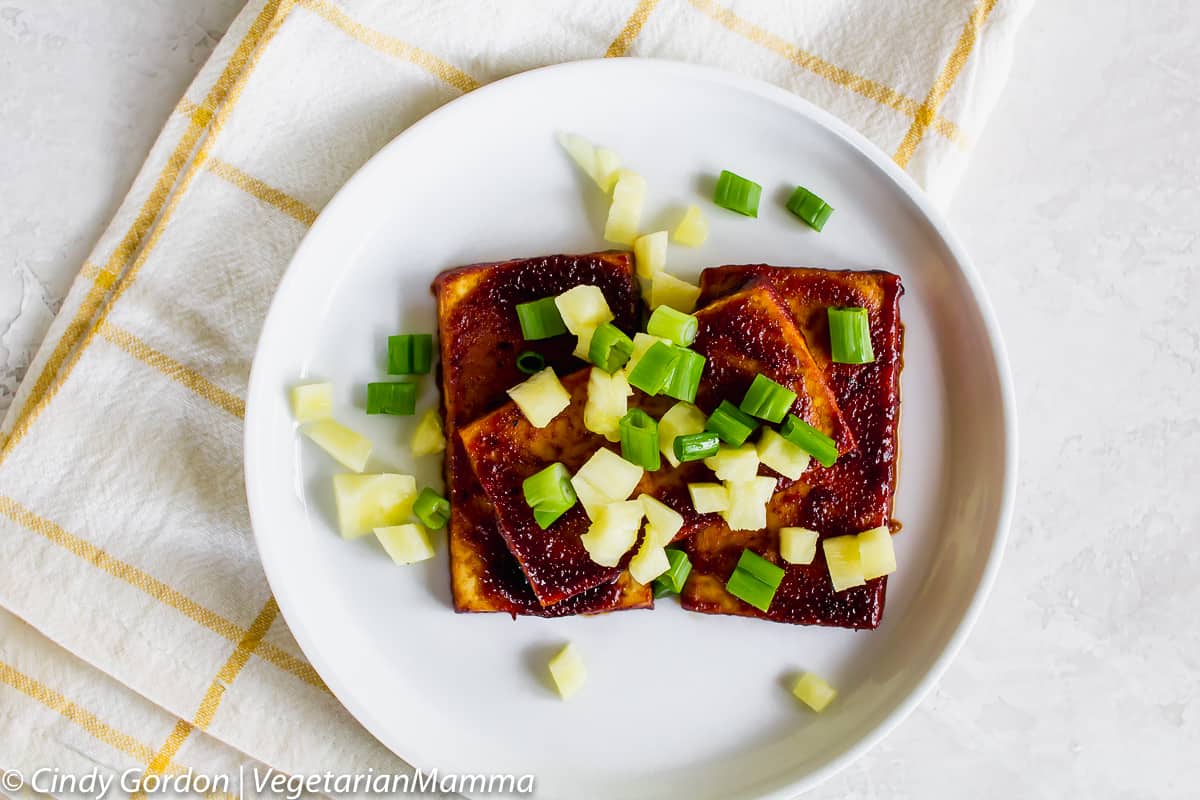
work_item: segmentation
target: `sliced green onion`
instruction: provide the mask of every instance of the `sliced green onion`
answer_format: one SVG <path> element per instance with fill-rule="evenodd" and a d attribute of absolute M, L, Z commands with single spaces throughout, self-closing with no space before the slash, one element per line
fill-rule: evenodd
<path fill-rule="evenodd" d="M 774 590 L 778 588 L 785 574 L 784 569 L 764 558 L 747 547 L 739 558 L 737 569 L 747 572 Z"/>
<path fill-rule="evenodd" d="M 516 305 L 516 310 L 524 339 L 529 340 L 539 340 L 553 337 L 567 332 L 567 328 L 555 303 L 555 297 L 546 297 L 538 300 Z"/>
<path fill-rule="evenodd" d="M 814 457 L 826 468 L 833 466 L 837 459 L 838 453 L 836 442 L 828 436 L 793 414 L 789 414 L 779 429 L 780 435 Z"/>
<path fill-rule="evenodd" d="M 661 457 L 658 440 L 658 423 L 643 410 L 635 408 L 624 415 L 619 424 L 622 458 L 647 470 L 654 471 L 661 467 Z"/>
<path fill-rule="evenodd" d="M 680 347 L 676 347 L 679 358 L 671 378 L 663 391 L 669 397 L 691 403 L 695 400 L 706 361 L 705 357 L 691 350 Z"/>
<path fill-rule="evenodd" d="M 681 592 L 692 569 L 690 560 L 684 551 L 674 548 L 666 548 L 665 550 L 670 566 L 667 572 L 660 576 L 658 580 L 664 581 L 672 592 L 677 593 Z"/>
<path fill-rule="evenodd" d="M 416 384 L 409 382 L 378 382 L 367 384 L 367 405 L 366 410 L 368 414 L 413 415 L 415 411 L 416 395 Z"/>
<path fill-rule="evenodd" d="M 646 331 L 650 335 L 668 339 L 678 345 L 686 347 L 694 341 L 698 332 L 698 321 L 695 316 L 681 312 L 669 306 L 664 305 L 655 309 L 648 320 Z"/>
<path fill-rule="evenodd" d="M 653 396 L 658 394 L 669 385 L 680 356 L 680 348 L 657 340 L 638 361 L 628 376 L 629 384 Z"/>
<path fill-rule="evenodd" d="M 875 359 L 872 346 L 868 312 L 863 307 L 829 307 L 828 314 L 832 359 L 834 363 L 857 364 L 872 363 Z"/>
<path fill-rule="evenodd" d="M 714 432 L 707 431 L 698 433 L 678 436 L 674 439 L 673 446 L 675 456 L 681 462 L 701 460 L 715 455 L 718 451 L 720 443 L 719 437 Z"/>
<path fill-rule="evenodd" d="M 601 369 L 611 374 L 625 365 L 633 353 L 633 340 L 622 331 L 611 323 L 604 323 L 595 329 L 589 346 L 588 357 L 589 361 Z"/>
<path fill-rule="evenodd" d="M 660 599 L 675 593 L 670 582 L 662 577 L 654 579 L 652 584 L 653 592 L 654 599 Z"/>
<path fill-rule="evenodd" d="M 706 429 L 717 434 L 722 441 L 734 447 L 740 447 L 758 427 L 757 421 L 727 400 L 723 400 L 708 419 L 706 425 Z"/>
<path fill-rule="evenodd" d="M 739 407 L 741 411 L 772 423 L 779 423 L 790 409 L 797 397 L 796 393 L 761 374 L 757 374 L 753 381 Z"/>
<path fill-rule="evenodd" d="M 764 612 L 768 611 L 776 591 L 776 589 L 763 582 L 750 573 L 739 568 L 734 570 L 725 587 L 727 592 Z"/>
<path fill-rule="evenodd" d="M 718 178 L 714 194 L 714 204 L 750 217 L 756 217 L 762 188 L 759 184 L 723 169 Z"/>
<path fill-rule="evenodd" d="M 439 495 L 428 487 L 424 487 L 413 504 L 413 512 L 427 529 L 439 529 L 445 526 L 450 516 L 450 505 L 447 499 Z"/>
<path fill-rule="evenodd" d="M 570 475 L 563 463 L 554 463 L 525 479 L 522 485 L 523 493 L 526 501 L 534 510 L 541 509 L 566 510 L 576 503 L 576 495 L 570 481 Z"/>
<path fill-rule="evenodd" d="M 432 334 L 402 334 L 388 337 L 388 366 L 387 373 L 393 375 L 426 374 L 430 372 L 432 364 Z"/>
<path fill-rule="evenodd" d="M 545 530 L 573 506 L 570 505 L 559 507 L 538 507 L 533 509 L 533 515 L 537 523 L 541 529 Z"/>
<path fill-rule="evenodd" d="M 831 215 L 834 209 L 818 196 L 801 186 L 797 186 L 789 198 L 786 204 L 787 209 L 817 231 L 821 231 L 824 225 Z"/>
<path fill-rule="evenodd" d="M 516 363 L 517 368 L 524 374 L 532 375 L 544 369 L 546 365 L 545 359 L 541 354 L 531 350 L 527 350 L 522 352 L 517 356 Z"/>

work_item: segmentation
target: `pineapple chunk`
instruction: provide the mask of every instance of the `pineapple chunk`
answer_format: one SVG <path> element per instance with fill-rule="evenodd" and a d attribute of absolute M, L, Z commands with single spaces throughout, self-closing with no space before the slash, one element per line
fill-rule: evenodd
<path fill-rule="evenodd" d="M 618 501 L 599 506 L 593 521 L 587 532 L 580 537 L 581 542 L 594 562 L 607 567 L 616 567 L 621 558 L 636 544 L 644 513 L 641 503 L 636 500 Z"/>
<path fill-rule="evenodd" d="M 332 418 L 333 394 L 333 388 L 331 383 L 323 382 L 295 386 L 291 390 L 290 395 L 293 417 L 297 422 L 305 423 L 328 419 Z"/>
<path fill-rule="evenodd" d="M 673 467 L 677 467 L 680 462 L 675 456 L 673 442 L 678 436 L 703 432 L 707 419 L 703 412 L 692 404 L 681 400 L 665 413 L 659 422 L 659 444 L 661 453 Z"/>
<path fill-rule="evenodd" d="M 668 232 L 664 230 L 640 236 L 634 241 L 634 249 L 637 275 L 642 278 L 650 279 L 665 269 L 668 240 Z"/>
<path fill-rule="evenodd" d="M 434 550 L 426 529 L 419 523 L 408 523 L 399 525 L 375 528 L 374 533 L 395 564 L 408 565 L 433 558 Z"/>
<path fill-rule="evenodd" d="M 672 234 L 672 239 L 677 242 L 686 246 L 695 247 L 702 245 L 706 241 L 708 234 L 708 225 L 699 207 L 693 204 L 689 206 L 680 222 Z"/>
<path fill-rule="evenodd" d="M 682 528 L 684 521 L 683 517 L 673 509 L 650 495 L 642 494 L 638 498 L 642 504 L 648 525 L 647 530 L 647 541 L 651 539 L 649 531 L 653 527 L 656 536 L 666 537 L 659 546 L 666 546 Z"/>
<path fill-rule="evenodd" d="M 633 493 L 644 472 L 643 468 L 627 461 L 607 448 L 600 448 L 572 477 L 571 482 L 581 503 L 590 519 L 595 520 L 599 507 L 609 503 L 624 501 Z"/>
<path fill-rule="evenodd" d="M 663 546 L 652 547 L 647 539 L 629 562 L 629 571 L 634 580 L 643 585 L 647 585 L 670 569 L 670 564 Z"/>
<path fill-rule="evenodd" d="M 812 530 L 801 527 L 782 527 L 779 531 L 779 548 L 782 559 L 787 563 L 804 565 L 811 564 L 815 556 L 818 539 L 818 533 Z"/>
<path fill-rule="evenodd" d="M 611 194 L 620 175 L 621 160 L 618 154 L 608 148 L 599 147 L 595 148 L 595 173 L 593 177 L 601 189 L 607 194 Z"/>
<path fill-rule="evenodd" d="M 891 532 L 887 527 L 879 527 L 857 534 L 861 567 L 864 578 L 868 580 L 892 573 L 897 567 Z"/>
<path fill-rule="evenodd" d="M 414 456 L 421 456 L 443 452 L 446 448 L 446 443 L 440 416 L 435 409 L 430 409 L 423 415 L 414 432 L 411 445 Z"/>
<path fill-rule="evenodd" d="M 583 171 L 606 193 L 610 192 L 616 181 L 621 159 L 615 153 L 607 148 L 597 147 L 580 136 L 570 133 L 560 132 L 557 137 L 560 144 Z"/>
<path fill-rule="evenodd" d="M 730 500 L 730 508 L 720 514 L 731 530 L 747 530 L 751 531 L 765 529 L 767 525 L 767 506 L 774 494 L 777 479 L 763 476 L 744 482 L 727 482 L 726 486 Z"/>
<path fill-rule="evenodd" d="M 700 294 L 700 288 L 665 272 L 659 272 L 653 277 L 649 293 L 648 304 L 652 310 L 664 305 L 668 306 L 684 313 L 690 313 L 694 310 Z"/>
<path fill-rule="evenodd" d="M 620 371 L 610 374 L 599 368 L 594 368 L 590 371 L 584 415 L 584 425 L 590 431 L 606 437 L 610 441 L 615 442 L 620 440 L 619 422 L 627 412 L 627 399 L 634 393 L 624 373 Z"/>
<path fill-rule="evenodd" d="M 603 236 L 607 241 L 631 246 L 636 239 L 646 191 L 646 183 L 644 177 L 629 171 L 621 171 L 613 189 L 612 200 Z"/>
<path fill-rule="evenodd" d="M 559 380 L 551 367 L 547 367 L 520 384 L 508 390 L 507 393 L 534 427 L 543 428 L 570 405 L 571 397 Z"/>
<path fill-rule="evenodd" d="M 636 365 L 649 349 L 657 342 L 661 341 L 667 343 L 671 343 L 668 339 L 653 336 L 643 332 L 639 332 L 634 335 L 633 340 L 633 348 L 630 359 L 627 361 L 622 370 L 627 377 Z"/>
<path fill-rule="evenodd" d="M 340 533 L 345 538 L 354 538 L 367 534 L 374 529 L 400 525 L 411 513 L 417 494 L 416 482 L 414 476 L 399 474 L 340 474 L 334 476 L 333 483 Z"/>
<path fill-rule="evenodd" d="M 557 296 L 554 301 L 566 327 L 573 334 L 579 335 L 585 331 L 593 332 L 599 326 L 615 318 L 601 289 L 597 286 L 584 284 L 575 287 Z M 588 338 L 590 342 L 590 332 Z"/>
<path fill-rule="evenodd" d="M 783 437 L 772 428 L 764 428 L 757 446 L 757 454 L 761 463 L 792 480 L 798 480 L 809 464 L 811 457 L 807 452 Z"/>
<path fill-rule="evenodd" d="M 834 590 L 836 592 L 865 584 L 866 580 L 861 561 L 858 536 L 847 535 L 824 539 L 822 545 Z"/>
<path fill-rule="evenodd" d="M 307 424 L 301 429 L 304 434 L 345 467 L 356 472 L 362 472 L 365 468 L 373 446 L 369 439 L 331 419 L 327 419 Z"/>
<path fill-rule="evenodd" d="M 589 361 L 589 356 L 591 344 L 596 328 L 583 328 L 577 335 L 577 344 L 573 351 L 573 355 L 583 361 Z"/>
<path fill-rule="evenodd" d="M 824 680 L 812 673 L 806 672 L 799 677 L 792 688 L 794 696 L 818 713 L 824 710 L 836 696 L 836 690 Z"/>
<path fill-rule="evenodd" d="M 723 485 L 714 483 L 695 483 L 687 485 L 696 512 L 702 514 L 727 511 L 730 504 L 729 490 Z"/>
<path fill-rule="evenodd" d="M 571 478 L 571 483 L 577 497 L 589 519 L 594 520 L 600 507 L 612 501 L 605 492 L 595 486 L 587 480 L 577 475 Z"/>
<path fill-rule="evenodd" d="M 582 687 L 586 680 L 587 674 L 582 658 L 572 644 L 568 644 L 559 651 L 549 662 L 548 666 L 554 683 L 560 695 L 563 700 L 569 699 Z"/>
<path fill-rule="evenodd" d="M 736 449 L 725 445 L 721 445 L 716 455 L 705 459 L 704 464 L 714 471 L 718 479 L 725 481 L 746 482 L 752 480 L 757 474 L 759 466 L 758 452 L 753 444 L 747 443 Z"/>

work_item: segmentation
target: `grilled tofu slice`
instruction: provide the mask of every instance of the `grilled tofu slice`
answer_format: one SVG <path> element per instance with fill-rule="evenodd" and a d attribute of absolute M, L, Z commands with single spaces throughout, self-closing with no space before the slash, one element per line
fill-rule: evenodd
<path fill-rule="evenodd" d="M 601 287 L 619 326 L 631 330 L 637 317 L 639 303 L 631 256 L 625 252 L 608 252 L 585 255 L 564 255 L 468 266 L 441 273 L 432 286 L 437 300 L 441 359 L 439 368 L 447 438 L 446 481 L 452 508 L 448 531 L 452 591 L 457 612 L 506 612 L 515 615 L 557 616 L 652 606 L 651 592 L 624 575 L 549 609 L 541 606 L 499 532 L 494 509 L 475 476 L 458 433 L 467 424 L 508 402 L 506 391 L 527 377 L 516 368 L 516 356 L 525 349 L 534 349 L 558 370 L 572 369 L 580 363 L 571 355 L 575 337 L 563 336 L 536 342 L 524 342 L 514 308 L 517 304 L 557 294 L 582 283 Z"/>
<path fill-rule="evenodd" d="M 536 522 L 522 494 L 522 481 L 551 463 L 561 462 L 573 473 L 602 446 L 618 452 L 620 447 L 585 429 L 584 413 L 590 367 L 561 379 L 571 398 L 571 404 L 545 428 L 534 428 L 512 403 L 462 429 L 460 437 L 480 482 L 494 506 L 501 533 L 543 605 L 550 606 L 611 580 L 622 570 L 594 564 L 579 540 L 591 524 L 579 504 L 543 531 Z M 725 398 L 741 399 L 756 374 L 764 374 L 798 393 L 792 411 L 849 448 L 853 440 L 803 338 L 776 292 L 763 281 L 751 285 L 698 311 L 699 333 L 693 347 L 708 359 L 697 404 L 709 413 Z M 633 495 L 648 493 L 678 511 L 685 520 L 677 539 L 722 523 L 716 514 L 696 514 L 687 491 L 687 483 L 716 479 L 702 462 L 688 462 L 673 470 L 664 460 L 663 469 L 644 475 Z M 636 391 L 630 402 L 658 419 L 675 401 L 663 396 L 650 397 Z M 781 487 L 792 482 L 781 478 Z"/>
<path fill-rule="evenodd" d="M 732 532 L 718 520 L 693 534 L 686 546 L 694 568 L 681 598 L 684 607 L 694 611 L 758 617 L 781 622 L 865 629 L 876 628 L 882 619 L 886 590 L 886 576 L 835 594 L 820 546 L 812 565 L 785 565 L 779 555 L 777 529 L 783 526 L 803 526 L 819 532 L 822 538 L 856 533 L 883 525 L 898 529 L 891 516 L 895 488 L 903 331 L 898 304 L 903 290 L 898 276 L 880 271 L 837 271 L 757 265 L 706 269 L 701 277 L 702 303 L 735 293 L 748 284 L 768 283 L 779 294 L 801 332 L 856 442 L 853 451 L 843 454 L 831 469 L 811 465 L 801 480 L 780 490 L 768 507 L 768 530 L 756 532 Z M 876 361 L 866 365 L 844 365 L 831 363 L 826 309 L 831 306 L 867 307 Z M 785 576 L 766 614 L 729 595 L 723 588 L 745 546 L 785 567 Z"/>

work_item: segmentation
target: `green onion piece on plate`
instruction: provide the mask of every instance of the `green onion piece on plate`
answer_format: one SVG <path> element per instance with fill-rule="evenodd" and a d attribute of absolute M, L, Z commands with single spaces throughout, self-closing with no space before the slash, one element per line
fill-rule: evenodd
<path fill-rule="evenodd" d="M 681 435 L 676 437 L 673 442 L 673 448 L 676 458 L 681 462 L 696 461 L 716 455 L 719 449 L 720 441 L 716 433 L 708 431 L 698 433 Z"/>
<path fill-rule="evenodd" d="M 670 590 L 675 593 L 680 593 L 692 569 L 692 566 L 688 557 L 683 551 L 676 548 L 665 548 L 670 568 L 657 579 L 666 582 Z"/>
<path fill-rule="evenodd" d="M 834 209 L 818 196 L 802 186 L 797 186 L 790 196 L 786 204 L 787 209 L 817 231 L 821 231 L 824 225 L 830 217 Z"/>
<path fill-rule="evenodd" d="M 633 342 L 625 333 L 611 323 L 604 323 L 594 331 L 590 344 L 588 355 L 589 361 L 604 371 L 611 374 L 625 365 L 633 353 Z"/>
<path fill-rule="evenodd" d="M 741 411 L 772 423 L 779 423 L 790 409 L 797 397 L 796 393 L 761 374 L 757 374 L 753 381 L 739 407 Z"/>
<path fill-rule="evenodd" d="M 413 504 L 413 512 L 427 529 L 439 529 L 445 526 L 449 519 L 450 513 L 450 505 L 447 499 L 439 495 L 428 487 L 424 487 Z"/>
<path fill-rule="evenodd" d="M 648 320 L 646 331 L 649 335 L 668 339 L 678 345 L 686 347 L 694 341 L 698 332 L 698 321 L 696 317 L 690 314 L 686 314 L 666 305 L 662 305 L 655 309 Z"/>
<path fill-rule="evenodd" d="M 679 358 L 671 378 L 667 385 L 663 390 L 664 394 L 675 399 L 691 403 L 695 400 L 706 361 L 702 355 L 686 348 L 676 347 Z"/>
<path fill-rule="evenodd" d="M 758 184 L 726 170 L 722 170 L 717 181 L 714 194 L 714 204 L 730 210 L 751 217 L 756 217 L 760 200 L 762 187 Z"/>
<path fill-rule="evenodd" d="M 416 393 L 416 384 L 409 382 L 375 382 L 367 384 L 367 401 L 366 412 L 370 414 L 411 415 L 415 413 Z"/>
<path fill-rule="evenodd" d="M 525 500 L 533 509 L 560 509 L 564 511 L 574 505 L 577 497 L 570 481 L 570 474 L 563 463 L 554 463 L 525 479 L 522 485 Z"/>
<path fill-rule="evenodd" d="M 768 611 L 776 591 L 776 589 L 758 579 L 750 573 L 739 568 L 734 570 L 725 587 L 727 592 L 764 612 Z"/>
<path fill-rule="evenodd" d="M 623 416 L 619 424 L 622 458 L 649 471 L 658 470 L 661 466 L 661 455 L 658 439 L 658 423 L 643 410 L 635 408 Z"/>
<path fill-rule="evenodd" d="M 836 441 L 793 414 L 789 414 L 779 429 L 780 435 L 815 458 L 826 468 L 833 466 L 839 456 Z"/>
<path fill-rule="evenodd" d="M 541 507 L 533 509 L 533 515 L 540 528 L 544 530 L 550 527 L 554 522 L 571 508 L 571 504 L 566 506 L 546 508 Z"/>
<path fill-rule="evenodd" d="M 545 368 L 546 363 L 544 358 L 541 354 L 531 350 L 522 351 L 517 357 L 516 362 L 517 369 L 524 374 L 531 375 L 541 371 Z"/>
<path fill-rule="evenodd" d="M 758 426 L 757 421 L 727 400 L 723 400 L 708 419 L 706 423 L 706 430 L 716 433 L 722 441 L 733 447 L 741 447 Z"/>
<path fill-rule="evenodd" d="M 652 396 L 657 395 L 669 385 L 680 358 L 680 348 L 657 340 L 638 361 L 628 376 L 629 384 Z"/>
<path fill-rule="evenodd" d="M 430 372 L 432 364 L 432 334 L 402 334 L 388 337 L 388 366 L 387 373 L 393 375 L 426 374 Z"/>
<path fill-rule="evenodd" d="M 830 307 L 827 312 L 828 316 L 832 359 L 834 363 L 855 364 L 872 363 L 875 359 L 872 346 L 868 311 L 863 307 Z"/>
<path fill-rule="evenodd" d="M 662 577 L 658 577 L 652 583 L 653 595 L 655 599 L 660 599 L 675 593 L 669 581 Z"/>
<path fill-rule="evenodd" d="M 746 548 L 739 559 L 737 569 L 747 572 L 774 590 L 778 588 L 785 574 L 785 570 L 750 549 Z"/>
<path fill-rule="evenodd" d="M 566 333 L 567 328 L 555 303 L 555 297 L 545 297 L 537 300 L 516 305 L 516 310 L 523 336 L 525 340 L 539 340 L 553 337 Z"/>

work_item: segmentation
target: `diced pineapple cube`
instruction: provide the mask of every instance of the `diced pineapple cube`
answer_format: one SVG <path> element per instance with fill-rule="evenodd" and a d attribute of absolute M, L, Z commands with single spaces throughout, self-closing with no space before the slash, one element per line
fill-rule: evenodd
<path fill-rule="evenodd" d="M 386 474 L 340 474 L 333 477 L 334 493 L 340 532 L 344 538 L 355 538 L 366 534 L 377 528 L 384 528 L 402 524 L 410 514 L 418 492 L 415 479 L 412 475 Z"/>
<path fill-rule="evenodd" d="M 543 428 L 570 405 L 571 397 L 559 380 L 552 367 L 547 367 L 506 392 L 534 427 Z"/>
<path fill-rule="evenodd" d="M 294 386 L 291 390 L 290 395 L 293 417 L 297 422 L 304 423 L 332 418 L 333 398 L 333 385 L 328 382 L 322 382 Z"/>
<path fill-rule="evenodd" d="M 818 532 L 802 527 L 782 527 L 779 531 L 779 548 L 782 559 L 787 563 L 804 565 L 811 564 L 815 556 L 818 539 Z"/>
<path fill-rule="evenodd" d="M 695 247 L 702 245 L 706 241 L 708 234 L 708 225 L 699 207 L 694 204 L 689 206 L 680 222 L 671 235 L 673 240 L 686 246 Z"/>
<path fill-rule="evenodd" d="M 727 482 L 726 486 L 730 500 L 729 509 L 720 513 L 732 531 L 744 530 L 754 531 L 765 529 L 767 525 L 767 505 L 773 496 L 777 479 L 760 475 L 748 481 Z"/>
<path fill-rule="evenodd" d="M 865 584 L 866 580 L 861 561 L 858 538 L 855 534 L 823 539 L 822 545 L 834 590 L 836 592 Z"/>
<path fill-rule="evenodd" d="M 824 710 L 836 696 L 836 690 L 824 680 L 812 673 L 806 672 L 796 681 L 793 687 L 794 696 L 818 713 Z"/>
<path fill-rule="evenodd" d="M 714 483 L 693 483 L 688 485 L 689 492 L 696 512 L 701 514 L 727 511 L 730 503 L 729 492 L 725 485 Z"/>
<path fill-rule="evenodd" d="M 595 520 L 598 507 L 610 503 L 626 500 L 634 491 L 644 472 L 644 468 L 627 461 L 608 448 L 600 448 L 574 475 L 571 481 L 578 497 L 590 519 Z"/>
<path fill-rule="evenodd" d="M 647 585 L 670 569 L 670 564 L 663 546 L 651 547 L 648 541 L 642 544 L 638 551 L 629 562 L 629 571 L 634 580 L 643 585 Z"/>
<path fill-rule="evenodd" d="M 578 333 L 576 346 L 573 351 L 573 355 L 583 361 L 590 361 L 589 356 L 592 339 L 595 333 L 596 328 L 585 328 Z"/>
<path fill-rule="evenodd" d="M 621 171 L 613 188 L 612 200 L 603 237 L 608 241 L 631 246 L 636 239 L 646 191 L 646 183 L 644 177 L 629 171 Z"/>
<path fill-rule="evenodd" d="M 443 452 L 446 448 L 446 443 L 440 416 L 435 409 L 429 409 L 422 417 L 413 434 L 411 446 L 414 456 L 423 456 Z"/>
<path fill-rule="evenodd" d="M 809 464 L 811 457 L 808 453 L 779 434 L 774 429 L 764 428 L 757 446 L 757 454 L 761 463 L 792 480 L 798 480 Z"/>
<path fill-rule="evenodd" d="M 306 424 L 302 429 L 303 433 L 342 465 L 356 472 L 362 472 L 365 468 L 372 449 L 372 443 L 366 437 L 331 419 Z"/>
<path fill-rule="evenodd" d="M 646 279 L 650 279 L 665 269 L 668 240 L 668 232 L 664 230 L 640 236 L 634 241 L 634 248 L 637 276 Z"/>
<path fill-rule="evenodd" d="M 894 572 L 897 567 L 891 531 L 886 527 L 879 527 L 857 534 L 862 573 L 865 579 L 870 580 Z"/>
<path fill-rule="evenodd" d="M 659 444 L 661 453 L 674 468 L 680 463 L 674 452 L 674 440 L 679 436 L 703 432 L 707 421 L 705 414 L 694 405 L 685 401 L 680 401 L 667 411 L 659 421 Z"/>
<path fill-rule="evenodd" d="M 737 448 L 721 445 L 716 455 L 704 459 L 705 465 L 712 469 L 718 478 L 723 481 L 747 482 L 753 479 L 757 474 L 759 466 L 759 459 L 756 447 L 749 442 Z"/>
<path fill-rule="evenodd" d="M 655 498 L 647 494 L 641 494 L 638 499 L 642 502 L 648 526 L 655 528 L 655 533 L 665 536 L 666 540 L 661 543 L 663 547 L 670 542 L 683 526 L 684 520 L 681 514 Z"/>
<path fill-rule="evenodd" d="M 571 483 L 577 497 L 589 519 L 595 520 L 600 507 L 612 501 L 608 498 L 607 493 L 598 488 L 585 479 L 577 475 L 571 478 Z"/>
<path fill-rule="evenodd" d="M 621 559 L 636 543 L 644 512 L 641 503 L 636 500 L 605 503 L 597 508 L 596 515 L 587 532 L 580 537 L 581 542 L 594 562 L 607 567 L 615 567 Z"/>
<path fill-rule="evenodd" d="M 562 699 L 567 700 L 576 693 L 585 683 L 587 675 L 583 661 L 573 644 L 568 644 L 559 651 L 549 662 L 549 669 L 554 683 Z"/>
<path fill-rule="evenodd" d="M 620 164 L 620 160 L 616 153 L 606 148 L 597 147 L 582 137 L 570 133 L 560 132 L 557 139 L 561 145 L 582 170 L 586 174 L 605 192 L 610 192 L 616 180 Z"/>
<path fill-rule="evenodd" d="M 584 415 L 584 425 L 590 431 L 606 437 L 610 441 L 615 442 L 620 440 L 619 422 L 628 410 L 628 397 L 634 394 L 624 373 L 619 370 L 611 374 L 599 368 L 594 368 L 590 371 Z"/>
<path fill-rule="evenodd" d="M 637 332 L 633 338 L 633 348 L 630 359 L 625 364 L 622 370 L 627 377 L 638 362 L 655 343 L 661 341 L 667 343 L 671 343 L 669 340 L 642 332 Z"/>
<path fill-rule="evenodd" d="M 434 556 L 434 549 L 426 529 L 418 523 L 407 523 L 400 525 L 374 528 L 374 532 L 393 562 L 400 565 L 411 564 L 430 559 Z"/>
<path fill-rule="evenodd" d="M 643 533 L 644 545 L 651 548 L 658 547 L 664 548 L 668 545 L 672 543 L 676 532 L 660 529 L 648 521 L 644 528 Z"/>
<path fill-rule="evenodd" d="M 619 177 L 621 163 L 619 155 L 608 148 L 598 147 L 595 150 L 595 171 L 593 178 L 604 192 L 611 194 Z"/>
<path fill-rule="evenodd" d="M 658 272 L 652 279 L 648 302 L 651 310 L 665 305 L 685 313 L 690 313 L 695 309 L 700 293 L 700 288 L 665 272 Z"/>
<path fill-rule="evenodd" d="M 564 324 L 571 333 L 578 335 L 584 331 L 593 331 L 601 325 L 615 318 L 601 289 L 597 286 L 584 284 L 575 287 L 555 297 L 555 304 L 563 320 Z"/>

